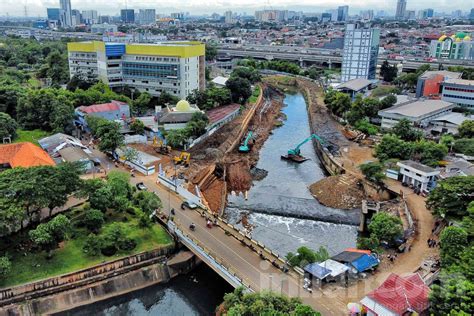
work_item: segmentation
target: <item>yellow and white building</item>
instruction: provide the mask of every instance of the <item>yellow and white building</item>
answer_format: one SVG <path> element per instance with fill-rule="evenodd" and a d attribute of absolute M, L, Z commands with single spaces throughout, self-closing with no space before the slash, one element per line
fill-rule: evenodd
<path fill-rule="evenodd" d="M 137 89 L 141 92 L 147 92 L 154 96 L 158 96 L 165 91 L 184 100 L 195 89 L 203 90 L 205 86 L 205 47 L 203 43 L 194 41 L 172 42 L 165 42 L 156 44 L 128 43 L 111 43 L 98 41 L 74 42 L 68 43 L 68 53 L 70 76 L 76 75 L 92 79 L 98 79 L 106 83 L 112 88 L 126 86 Z"/>

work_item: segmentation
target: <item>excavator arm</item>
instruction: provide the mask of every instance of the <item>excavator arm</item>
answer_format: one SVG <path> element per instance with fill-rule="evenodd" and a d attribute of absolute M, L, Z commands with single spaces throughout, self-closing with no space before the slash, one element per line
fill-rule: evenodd
<path fill-rule="evenodd" d="M 300 155 L 300 147 L 306 143 L 314 138 L 315 139 L 317 139 L 320 144 L 323 144 L 324 142 L 322 138 L 315 134 L 312 134 L 312 135 L 304 140 L 300 143 L 293 149 L 288 150 L 288 154 L 291 155 Z"/>

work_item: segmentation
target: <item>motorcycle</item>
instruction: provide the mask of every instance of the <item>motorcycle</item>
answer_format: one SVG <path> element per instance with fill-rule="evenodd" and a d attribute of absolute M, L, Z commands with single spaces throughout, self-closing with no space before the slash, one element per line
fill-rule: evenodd
<path fill-rule="evenodd" d="M 192 224 L 191 223 L 189 227 L 191 231 L 195 231 L 195 224 L 193 223 Z"/>

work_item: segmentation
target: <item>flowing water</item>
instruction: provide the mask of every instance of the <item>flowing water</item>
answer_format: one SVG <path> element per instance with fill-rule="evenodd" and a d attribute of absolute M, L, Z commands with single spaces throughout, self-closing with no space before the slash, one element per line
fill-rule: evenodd
<path fill-rule="evenodd" d="M 357 234 L 357 212 L 334 209 L 323 206 L 312 196 L 308 189 L 309 185 L 325 177 L 325 173 L 310 140 L 301 147 L 302 154 L 311 160 L 299 164 L 283 160 L 279 157 L 311 135 L 306 105 L 303 94 L 286 94 L 284 101 L 286 106 L 281 110 L 287 116 L 283 126 L 275 129 L 265 143 L 260 152 L 260 158 L 256 167 L 268 171 L 268 175 L 263 180 L 255 181 L 253 186 L 248 193 L 247 201 L 243 196 L 229 196 L 229 204 L 225 211 L 230 223 L 237 224 L 241 217 L 242 212 L 249 212 L 249 222 L 256 227 L 251 231 L 253 238 L 263 243 L 273 250 L 283 255 L 304 245 L 314 249 L 325 246 L 331 254 L 336 254 L 345 248 L 355 246 Z"/>

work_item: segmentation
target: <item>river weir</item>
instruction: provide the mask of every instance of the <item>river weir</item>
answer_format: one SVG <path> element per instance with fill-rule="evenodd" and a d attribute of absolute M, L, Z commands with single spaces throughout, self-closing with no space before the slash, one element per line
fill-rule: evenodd
<path fill-rule="evenodd" d="M 242 195 L 229 195 L 225 213 L 230 223 L 234 224 L 243 229 L 241 222 L 242 215 L 247 213 L 247 220 L 252 227 L 252 237 L 266 245 L 283 256 L 303 245 L 316 249 L 324 245 L 332 255 L 349 247 L 354 247 L 356 243 L 359 214 L 357 210 L 343 210 L 330 208 L 322 205 L 312 196 L 308 188 L 313 183 L 327 176 L 310 141 L 302 147 L 302 154 L 310 160 L 300 164 L 279 159 L 281 155 L 311 135 L 306 102 L 301 93 L 285 94 L 283 113 L 286 118 L 282 127 L 274 129 L 272 135 L 268 138 L 260 151 L 260 156 L 256 168 L 267 171 L 267 175 L 261 180 L 254 181 L 252 187 L 247 193 L 247 199 Z"/>

